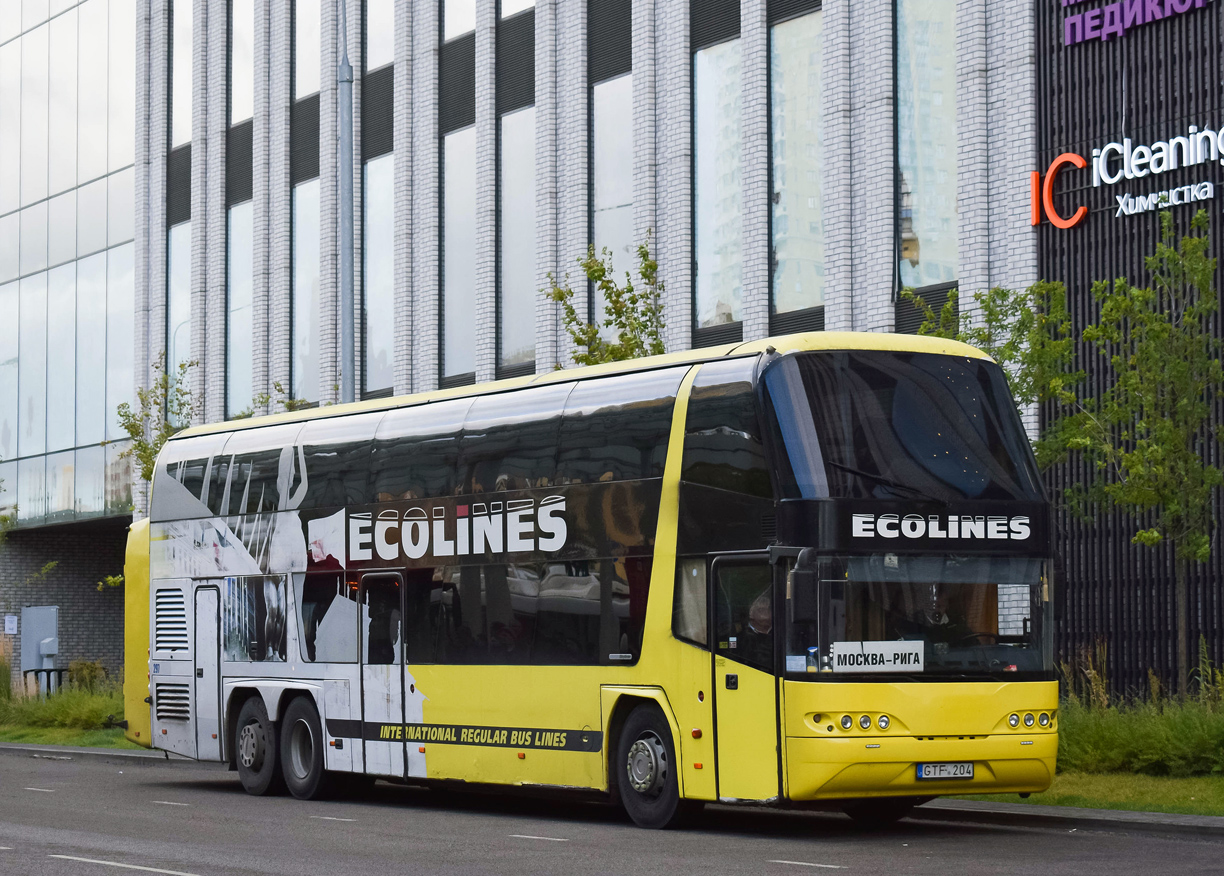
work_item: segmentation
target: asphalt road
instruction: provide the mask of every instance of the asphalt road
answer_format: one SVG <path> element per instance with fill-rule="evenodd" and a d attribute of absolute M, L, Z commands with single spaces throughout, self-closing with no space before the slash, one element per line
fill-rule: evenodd
<path fill-rule="evenodd" d="M 0 874 L 45 874 L 49 876 L 120 876 L 124 873 L 259 874 L 346 876 L 404 874 L 702 874 L 802 874 L 843 867 L 847 872 L 893 874 L 1088 874 L 1224 873 L 1224 838 L 1166 836 L 1157 831 L 1011 827 L 908 820 L 880 833 L 863 831 L 839 814 L 762 812 L 710 806 L 694 827 L 683 831 L 654 832 L 635 829 L 619 811 L 607 805 L 409 789 L 380 783 L 357 798 L 323 803 L 246 796 L 233 773 L 194 766 L 118 764 L 87 760 L 58 761 L 0 755 Z"/>

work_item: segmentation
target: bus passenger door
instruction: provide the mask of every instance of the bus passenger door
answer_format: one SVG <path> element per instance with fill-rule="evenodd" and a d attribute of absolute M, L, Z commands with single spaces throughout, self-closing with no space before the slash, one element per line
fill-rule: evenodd
<path fill-rule="evenodd" d="M 718 797 L 722 800 L 771 801 L 779 796 L 779 770 L 777 688 L 774 661 L 773 567 L 765 555 L 718 557 L 712 563 L 710 579 L 714 637 L 712 686 L 714 690 Z"/>
<path fill-rule="evenodd" d="M 194 667 L 195 719 L 197 758 L 204 761 L 221 761 L 220 722 L 220 678 L 219 669 L 220 647 L 219 618 L 219 588 L 215 586 L 203 586 L 196 589 L 194 618 L 195 630 Z"/>
<path fill-rule="evenodd" d="M 397 573 L 375 573 L 362 575 L 360 599 L 361 683 L 365 768 L 367 774 L 405 777 L 405 760 L 403 734 L 403 633 L 402 578 Z"/>

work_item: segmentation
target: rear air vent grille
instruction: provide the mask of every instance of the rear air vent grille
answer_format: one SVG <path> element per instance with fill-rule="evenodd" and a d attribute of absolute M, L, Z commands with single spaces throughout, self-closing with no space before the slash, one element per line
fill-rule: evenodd
<path fill-rule="evenodd" d="M 159 682 L 155 686 L 155 701 L 156 717 L 158 721 L 173 720 L 179 720 L 186 721 L 190 719 L 190 693 L 188 684 Z"/>
<path fill-rule="evenodd" d="M 160 652 L 186 651 L 189 645 L 184 591 L 176 589 L 160 589 L 155 592 L 155 617 L 154 650 Z"/>

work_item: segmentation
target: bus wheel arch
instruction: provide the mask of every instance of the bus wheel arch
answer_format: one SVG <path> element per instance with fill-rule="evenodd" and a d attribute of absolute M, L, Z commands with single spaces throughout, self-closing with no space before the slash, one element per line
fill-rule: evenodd
<path fill-rule="evenodd" d="M 260 697 L 259 691 L 253 688 L 240 687 L 229 691 L 225 710 L 224 753 L 229 765 L 229 770 L 233 771 L 237 769 L 237 755 L 238 717 L 247 700 L 253 697 Z"/>
<path fill-rule="evenodd" d="M 257 692 L 243 699 L 235 721 L 235 743 L 233 747 L 237 770 L 244 789 L 250 794 L 258 796 L 281 794 L 285 788 L 279 756 L 279 728 L 270 720 L 262 697 Z"/>
<path fill-rule="evenodd" d="M 640 702 L 629 711 L 620 728 L 609 774 L 615 776 L 616 795 L 630 817 L 638 826 L 650 829 L 662 829 L 680 826 L 701 807 L 699 802 L 685 800 L 682 794 L 678 739 L 664 710 L 657 701 L 647 700 Z"/>
<path fill-rule="evenodd" d="M 680 731 L 666 696 L 662 689 L 646 688 L 614 688 L 604 687 L 605 703 L 608 697 L 614 697 L 609 712 L 609 718 L 605 726 L 605 764 L 607 768 L 608 790 L 615 801 L 618 788 L 619 770 L 615 768 L 620 737 L 626 720 L 633 711 L 640 707 L 653 705 L 661 711 L 672 735 L 673 743 L 677 750 L 677 756 L 681 758 Z M 682 797 L 684 790 L 683 773 L 679 771 L 679 789 Z"/>

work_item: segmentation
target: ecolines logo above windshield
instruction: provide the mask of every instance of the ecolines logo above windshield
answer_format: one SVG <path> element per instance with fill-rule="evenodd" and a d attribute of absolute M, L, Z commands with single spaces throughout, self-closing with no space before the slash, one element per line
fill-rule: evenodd
<path fill-rule="evenodd" d="M 565 546 L 569 530 L 565 519 L 566 501 L 563 496 L 548 496 L 537 504 L 535 499 L 520 499 L 498 502 L 462 504 L 451 507 L 443 505 L 409 507 L 402 512 L 390 509 L 379 512 L 349 512 L 347 521 L 349 561 L 371 561 L 375 555 L 383 561 L 398 561 L 402 556 L 414 560 L 429 556 L 437 558 L 509 553 L 558 551 Z"/>
<path fill-rule="evenodd" d="M 851 538 L 967 539 L 1028 540 L 1031 534 L 1030 518 L 1026 516 L 998 516 L 886 514 L 854 513 L 852 517 Z"/>

